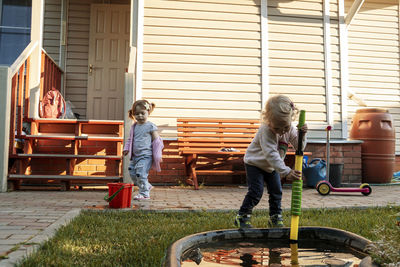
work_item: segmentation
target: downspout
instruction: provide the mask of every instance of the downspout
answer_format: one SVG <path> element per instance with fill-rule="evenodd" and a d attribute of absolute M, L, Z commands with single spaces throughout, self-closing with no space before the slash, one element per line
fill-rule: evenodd
<path fill-rule="evenodd" d="M 268 25 L 268 0 L 261 0 L 261 73 L 261 106 L 260 110 L 261 112 L 266 103 L 269 96 L 269 47 L 268 40 L 269 42 Z"/>
<path fill-rule="evenodd" d="M 45 0 L 32 0 L 31 37 L 31 42 L 33 43 L 37 42 L 38 44 L 37 48 L 32 52 L 31 59 L 31 71 L 29 84 L 30 96 L 30 101 L 29 118 L 39 118 L 38 109 L 40 94 L 41 55 L 43 40 L 44 2 Z"/>
<path fill-rule="evenodd" d="M 340 64 L 340 77 L 341 99 L 341 120 L 342 126 L 341 124 L 342 131 L 341 135 L 342 139 L 347 139 L 348 135 L 348 131 L 347 118 L 348 114 L 347 109 L 348 80 L 348 49 L 347 42 L 348 44 L 347 34 L 347 30 L 346 25 L 344 19 L 344 0 L 338 0 L 338 12 L 339 34 L 339 42 Z"/>
<path fill-rule="evenodd" d="M 333 113 L 332 94 L 333 96 L 332 87 L 332 73 L 331 50 L 331 46 L 330 15 L 330 0 L 323 0 L 323 18 L 324 40 L 324 60 L 325 80 L 325 84 L 326 106 L 326 118 L 328 125 L 333 125 Z"/>
<path fill-rule="evenodd" d="M 59 65 L 64 74 L 65 73 L 66 65 L 66 59 L 65 61 L 66 56 L 67 34 L 68 9 L 69 1 L 67 0 L 62 0 L 61 3 L 61 16 L 60 21 L 61 19 L 60 32 L 60 48 L 59 61 Z M 61 79 L 61 93 L 65 98 L 65 76 L 66 75 L 62 74 Z"/>
<path fill-rule="evenodd" d="M 137 15 L 136 23 L 137 27 L 136 32 L 136 44 L 135 44 L 137 52 L 136 53 L 136 79 L 135 100 L 139 100 L 142 99 L 142 83 L 143 61 L 143 52 L 144 20 L 144 0 L 137 0 L 137 12 L 136 17 Z"/>

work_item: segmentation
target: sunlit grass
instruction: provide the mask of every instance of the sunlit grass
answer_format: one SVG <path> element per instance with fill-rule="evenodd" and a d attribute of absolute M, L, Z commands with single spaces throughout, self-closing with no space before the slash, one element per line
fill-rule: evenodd
<path fill-rule="evenodd" d="M 176 212 L 114 211 L 106 212 L 84 211 L 68 225 L 61 228 L 52 239 L 45 243 L 38 251 L 19 265 L 22 266 L 161 266 L 166 250 L 170 244 L 179 239 L 190 234 L 212 230 L 233 228 L 233 219 L 236 212 Z M 390 243 L 390 249 L 394 251 L 400 251 L 400 229 L 395 223 L 394 214 L 400 212 L 400 206 L 392 207 L 360 209 L 326 209 L 304 210 L 300 218 L 300 226 L 321 226 L 338 228 L 355 233 L 380 244 L 379 249 L 384 249 L 381 243 Z M 267 227 L 268 215 L 266 211 L 255 211 L 252 222 L 255 227 Z M 284 219 L 285 225 L 290 226 L 290 212 L 284 212 Z M 400 256 L 392 256 L 389 261 L 400 260 Z M 388 260 L 379 255 L 381 264 Z M 392 253 L 389 249 L 387 253 Z"/>

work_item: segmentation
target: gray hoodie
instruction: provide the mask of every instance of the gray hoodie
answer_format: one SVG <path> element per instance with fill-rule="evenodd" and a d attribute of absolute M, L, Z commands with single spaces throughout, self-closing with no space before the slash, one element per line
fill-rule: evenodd
<path fill-rule="evenodd" d="M 290 130 L 281 136 L 272 132 L 268 126 L 262 123 L 257 133 L 248 148 L 244 157 L 244 162 L 249 165 L 255 166 L 269 173 L 275 170 L 283 177 L 287 176 L 291 170 L 291 168 L 285 165 L 284 160 L 289 143 L 297 150 L 298 141 L 297 128 L 292 125 Z M 306 147 L 306 138 L 304 134 L 303 149 Z"/>

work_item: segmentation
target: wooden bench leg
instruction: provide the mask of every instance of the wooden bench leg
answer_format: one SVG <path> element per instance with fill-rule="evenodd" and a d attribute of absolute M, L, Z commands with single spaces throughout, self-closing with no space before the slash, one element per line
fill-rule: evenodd
<path fill-rule="evenodd" d="M 195 190 L 198 190 L 198 182 L 197 178 L 196 169 L 197 160 L 198 158 L 196 154 L 188 156 L 185 159 L 185 163 L 186 169 L 185 167 L 187 177 L 188 177 L 186 181 L 188 184 L 193 185 Z"/>

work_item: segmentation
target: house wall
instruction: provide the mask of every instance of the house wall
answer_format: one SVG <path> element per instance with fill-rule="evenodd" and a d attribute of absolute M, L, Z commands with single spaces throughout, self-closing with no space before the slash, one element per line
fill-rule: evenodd
<path fill-rule="evenodd" d="M 178 117 L 259 118 L 262 98 L 261 71 L 261 47 L 260 0 L 231 0 L 222 2 L 216 1 L 169 0 L 167 5 L 165 0 L 144 0 L 143 67 L 142 96 L 156 103 L 156 109 L 150 118 L 159 126 L 164 137 L 176 137 L 175 124 Z M 323 29 L 323 0 L 302 0 L 290 1 L 268 0 L 268 63 L 270 76 L 267 93 L 272 94 L 284 93 L 293 98 L 299 108 L 307 109 L 307 120 L 311 127 L 310 138 L 325 138 L 324 124 L 327 119 L 324 64 Z M 398 0 L 366 0 L 349 28 L 349 87 L 363 98 L 370 107 L 388 107 L 394 119 L 398 136 L 400 131 L 400 110 L 397 104 L 399 100 Z M 76 112 L 85 118 L 86 112 L 90 3 L 103 2 L 99 0 L 69 0 L 68 12 L 66 98 L 74 104 Z M 338 6 L 336 0 L 330 0 L 330 26 L 333 118 L 334 130 L 331 138 L 341 138 L 341 98 L 339 58 Z M 47 0 L 46 5 L 45 46 L 57 58 L 54 45 L 58 20 L 52 19 L 58 11 L 61 0 Z M 349 126 L 355 110 L 361 107 L 349 99 L 347 119 Z M 345 1 L 347 12 L 353 1 Z M 396 141 L 396 151 L 400 154 L 400 142 Z M 114 2 L 129 3 L 123 0 Z"/>
<path fill-rule="evenodd" d="M 393 118 L 397 138 L 396 141 L 396 153 L 400 155 L 400 89 L 399 84 L 400 80 L 399 63 L 399 0 L 366 0 L 351 24 L 348 31 L 349 55 L 349 86 L 364 99 L 368 107 L 379 107 L 388 109 Z M 358 106 L 349 100 L 348 111 L 349 111 L 348 118 L 350 122 Z M 353 1 L 345 1 L 346 9 L 349 9 Z"/>
<path fill-rule="evenodd" d="M 179 1 L 145 0 L 144 5 L 143 67 L 142 96 L 156 104 L 156 108 L 150 119 L 158 125 L 164 137 L 176 137 L 176 117 L 242 118 L 259 118 L 261 109 L 261 50 L 260 1 L 247 0 L 207 1 Z"/>
<path fill-rule="evenodd" d="M 325 129 L 328 118 L 328 101 L 332 101 L 332 120 L 334 128 L 331 134 L 332 138 L 339 138 L 341 134 L 341 113 L 340 98 L 341 94 L 339 84 L 340 75 L 339 70 L 338 25 L 337 20 L 331 19 L 331 43 L 332 77 L 331 82 L 333 95 L 329 98 L 326 93 L 324 36 L 323 13 L 323 1 L 316 0 L 312 1 L 290 1 L 268 0 L 269 70 L 270 74 L 269 81 L 269 94 L 285 94 L 291 97 L 299 108 L 307 111 L 306 118 L 310 128 L 310 138 L 325 138 L 326 134 Z M 331 1 L 331 18 L 337 18 L 337 6 Z"/>
<path fill-rule="evenodd" d="M 215 1 L 169 0 L 167 6 L 163 0 L 146 0 L 144 10 L 144 40 L 142 93 L 143 97 L 155 102 L 157 106 L 151 119 L 159 125 L 164 137 L 175 137 L 176 118 L 182 116 L 193 117 L 258 118 L 261 110 L 261 49 L 260 0 L 232 0 L 221 2 Z M 325 138 L 324 123 L 326 119 L 326 104 L 323 39 L 323 0 L 307 0 L 290 1 L 268 0 L 269 76 L 268 94 L 284 93 L 291 96 L 299 107 L 307 110 L 307 120 L 311 126 L 310 138 Z M 369 107 L 388 107 L 394 119 L 397 136 L 400 132 L 399 81 L 399 0 L 366 0 L 349 28 L 349 87 L 363 98 Z M 68 8 L 66 99 L 71 100 L 75 107 L 74 111 L 86 117 L 86 102 L 90 4 L 103 1 L 97 0 L 70 0 Z M 334 127 L 333 138 L 340 138 L 341 123 L 339 55 L 338 8 L 336 0 L 330 0 L 331 55 Z M 44 47 L 57 62 L 58 58 L 58 47 L 60 0 L 46 0 Z M 361 107 L 349 99 L 347 120 L 349 124 L 356 109 Z M 345 1 L 346 13 L 354 1 Z M 400 143 L 397 139 L 395 152 L 400 153 Z M 113 2 L 130 3 L 122 0 Z"/>

